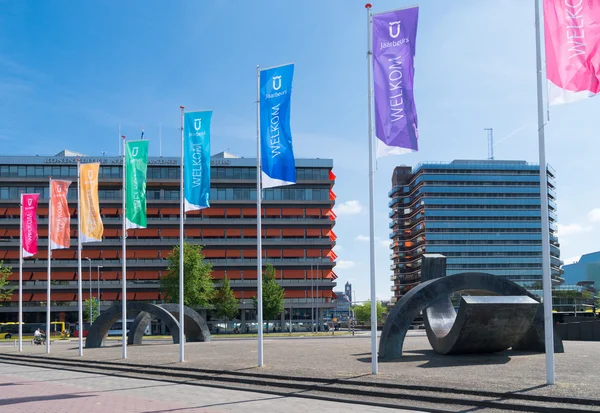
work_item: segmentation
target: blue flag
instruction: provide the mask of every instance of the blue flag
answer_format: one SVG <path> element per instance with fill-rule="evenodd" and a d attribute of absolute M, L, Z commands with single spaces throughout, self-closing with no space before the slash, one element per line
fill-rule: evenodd
<path fill-rule="evenodd" d="M 260 71 L 260 128 L 262 175 L 262 188 L 268 188 L 296 184 L 296 174 L 290 125 L 291 94 L 294 65 L 290 64 Z"/>
<path fill-rule="evenodd" d="M 188 112 L 184 114 L 184 194 L 185 212 L 193 210 L 197 210 L 209 207 L 210 185 L 210 125 L 212 117 L 212 111 L 206 111 L 202 112 Z"/>

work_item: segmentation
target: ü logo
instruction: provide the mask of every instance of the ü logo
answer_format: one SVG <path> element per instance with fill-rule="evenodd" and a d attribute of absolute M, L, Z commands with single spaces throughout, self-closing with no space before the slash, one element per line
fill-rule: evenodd
<path fill-rule="evenodd" d="M 395 22 L 389 22 L 389 33 L 392 39 L 393 38 L 397 38 L 400 34 L 400 27 L 401 21 L 397 21 Z"/>

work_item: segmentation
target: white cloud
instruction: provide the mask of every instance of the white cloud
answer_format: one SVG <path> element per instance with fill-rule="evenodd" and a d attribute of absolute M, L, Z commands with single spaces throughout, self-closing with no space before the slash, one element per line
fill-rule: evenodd
<path fill-rule="evenodd" d="M 600 208 L 595 208 L 591 210 L 590 210 L 588 214 L 588 217 L 590 221 L 595 222 L 600 222 Z"/>
<path fill-rule="evenodd" d="M 576 224 L 569 224 L 565 225 L 561 224 L 558 224 L 558 235 L 563 237 L 567 237 L 567 236 L 579 234 L 591 231 L 592 228 L 589 226 L 583 226 L 579 224 L 575 223 Z"/>
<path fill-rule="evenodd" d="M 387 249 L 388 247 L 389 249 L 390 241 L 388 240 L 381 240 L 380 243 L 381 246 Z"/>
<path fill-rule="evenodd" d="M 367 242 L 371 239 L 370 238 L 369 236 L 362 235 L 358 235 L 355 237 L 355 241 Z"/>
<path fill-rule="evenodd" d="M 352 268 L 357 264 L 353 261 L 345 260 L 338 260 L 336 263 L 336 267 L 339 269 L 348 269 Z"/>
<path fill-rule="evenodd" d="M 341 245 L 337 244 L 336 244 L 333 249 L 337 252 L 342 251 L 343 249 L 343 247 Z"/>
<path fill-rule="evenodd" d="M 361 213 L 363 208 L 358 200 L 352 200 L 337 204 L 336 204 L 334 208 L 336 215 L 356 215 Z"/>

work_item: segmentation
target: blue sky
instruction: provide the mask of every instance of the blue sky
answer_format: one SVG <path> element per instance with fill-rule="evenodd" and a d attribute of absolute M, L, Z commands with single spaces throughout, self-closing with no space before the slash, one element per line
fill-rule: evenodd
<path fill-rule="evenodd" d="M 339 288 L 349 279 L 360 301 L 369 298 L 367 125 L 366 120 L 366 18 L 363 0 L 296 1 L 152 1 L 54 2 L 0 0 L 0 142 L 3 154 L 54 154 L 65 147 L 94 156 L 106 150 L 110 156 L 118 154 L 118 123 L 126 135 L 138 137 L 142 124 L 151 143 L 151 155 L 158 155 L 158 128 L 162 122 L 163 156 L 178 155 L 179 105 L 192 109 L 214 109 L 212 152 L 224 150 L 248 157 L 255 155 L 255 125 L 256 65 L 266 66 L 296 62 L 292 108 L 292 127 L 296 157 L 333 158 L 336 172 L 338 255 Z M 533 0 L 426 0 L 420 8 L 415 80 L 415 95 L 419 119 L 420 152 L 377 160 L 375 207 L 377 278 L 377 297 L 390 298 L 388 192 L 394 165 L 415 165 L 420 162 L 487 158 L 486 127 L 495 128 L 495 159 L 521 159 L 537 163 L 535 42 Z M 595 235 L 600 227 L 600 197 L 594 179 L 597 173 L 599 99 L 589 99 L 578 103 L 552 108 L 547 129 L 547 160 L 557 170 L 561 255 L 567 259 L 600 249 L 600 240 Z M 414 1 L 374 1 L 374 12 L 414 5 Z"/>

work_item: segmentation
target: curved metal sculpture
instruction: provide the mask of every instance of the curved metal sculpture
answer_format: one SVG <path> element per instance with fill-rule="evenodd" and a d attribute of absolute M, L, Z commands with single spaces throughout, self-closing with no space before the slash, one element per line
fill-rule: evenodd
<path fill-rule="evenodd" d="M 98 348 L 102 346 L 102 343 L 110 328 L 114 323 L 122 317 L 121 304 L 115 304 L 107 310 L 102 313 L 94 322 L 91 326 L 86 337 L 85 348 Z M 141 302 L 127 302 L 127 311 L 136 312 L 145 312 L 157 318 L 166 324 L 173 338 L 173 343 L 179 344 L 179 325 L 177 321 L 169 311 L 157 305 Z M 137 330 L 133 332 L 133 325 L 130 329 L 129 337 L 139 333 L 139 323 Z M 142 336 L 145 327 L 141 331 Z"/>
<path fill-rule="evenodd" d="M 465 354 L 499 352 L 511 347 L 521 339 L 529 329 L 538 309 L 539 303 L 528 296 L 463 296 L 457 313 L 448 298 L 446 302 L 440 301 L 426 309 L 424 314 L 427 336 L 432 347 L 438 354 Z"/>
<path fill-rule="evenodd" d="M 544 352 L 543 308 L 527 290 L 508 279 L 484 273 L 462 273 L 445 277 L 445 257 L 425 254 L 422 263 L 422 283 L 411 290 L 398 302 L 389 315 L 383 329 L 379 345 L 379 357 L 383 359 L 400 357 L 405 336 L 413 320 L 423 311 L 428 338 L 435 351 L 443 354 L 471 352 L 489 352 L 500 351 L 511 347 L 516 350 Z M 462 302 L 457 316 L 450 301 L 450 295 L 459 291 L 484 291 L 505 297 L 472 297 Z M 562 340 L 555 335 L 555 352 L 563 352 Z M 487 328 L 490 324 L 498 326 L 502 323 L 506 326 L 503 333 L 496 328 Z M 484 303 L 486 298 L 489 305 L 481 312 Z M 525 308 L 527 314 L 520 314 Z M 475 312 L 474 307 L 480 307 Z"/>
<path fill-rule="evenodd" d="M 200 314 L 186 305 L 184 308 L 184 333 L 186 338 L 186 342 L 205 342 L 211 340 L 211 336 L 206 322 Z M 144 332 L 151 321 L 152 315 L 146 312 L 140 312 L 134 321 L 131 328 L 134 333 L 128 336 L 128 344 L 134 345 L 138 345 L 142 343 Z M 158 306 L 167 311 L 177 320 L 179 319 L 179 304 L 162 304 Z M 178 339 L 179 335 L 177 335 L 177 342 L 174 337 L 174 343 L 178 343 Z"/>

